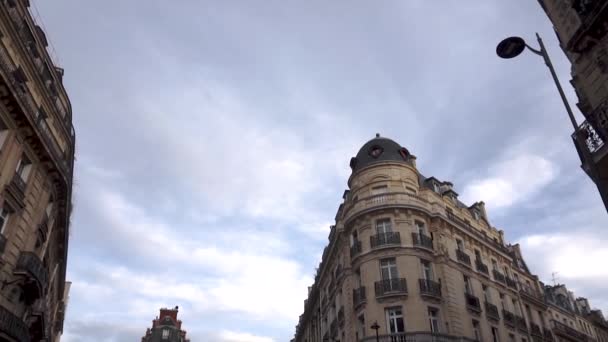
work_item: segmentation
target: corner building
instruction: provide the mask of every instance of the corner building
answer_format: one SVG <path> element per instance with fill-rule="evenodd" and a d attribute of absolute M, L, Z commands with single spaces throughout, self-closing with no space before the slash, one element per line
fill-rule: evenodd
<path fill-rule="evenodd" d="M 170 309 L 164 308 L 160 309 L 160 314 L 152 322 L 152 328 L 148 328 L 145 335 L 142 337 L 141 342 L 191 342 L 186 336 L 187 332 L 182 329 L 182 321 L 177 319 L 178 309 L 177 305 L 174 309 Z"/>
<path fill-rule="evenodd" d="M 376 341 L 376 327 L 379 341 L 403 342 L 431 341 L 580 341 L 553 335 L 554 319 L 549 315 L 544 285 L 531 273 L 522 257 L 519 246 L 506 244 L 503 232 L 491 226 L 482 201 L 468 206 L 459 201 L 451 183 L 422 175 L 416 168 L 416 157 L 392 140 L 378 136 L 363 146 L 351 161 L 352 174 L 329 235 L 329 243 L 324 252 L 297 326 L 294 342 L 351 341 Z M 591 341 L 596 340 L 593 330 L 583 331 L 573 327 L 577 339 L 581 333 Z"/>
<path fill-rule="evenodd" d="M 0 0 L 0 341 L 22 342 L 39 341 L 58 342 L 62 333 L 69 289 L 66 279 L 66 268 L 70 221 L 75 138 L 69 99 L 63 84 L 63 70 L 54 64 L 47 50 L 48 43 L 44 32 L 31 15 L 28 0 Z"/>

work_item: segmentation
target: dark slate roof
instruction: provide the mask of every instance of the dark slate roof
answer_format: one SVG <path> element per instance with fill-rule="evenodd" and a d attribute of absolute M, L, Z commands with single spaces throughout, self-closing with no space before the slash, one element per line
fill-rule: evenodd
<path fill-rule="evenodd" d="M 355 157 L 351 159 L 350 165 L 353 172 L 355 172 L 365 167 L 376 163 L 390 161 L 407 163 L 407 159 L 409 159 L 410 155 L 408 151 L 393 140 L 387 138 L 381 137 L 377 134 L 375 138 L 372 139 L 363 145 Z M 378 149 L 382 152 L 376 155 L 371 152 L 375 149 Z"/>

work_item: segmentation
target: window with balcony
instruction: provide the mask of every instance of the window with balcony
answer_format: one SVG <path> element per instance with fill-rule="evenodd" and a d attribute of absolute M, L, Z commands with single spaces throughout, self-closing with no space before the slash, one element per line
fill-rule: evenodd
<path fill-rule="evenodd" d="M 363 314 L 362 314 L 358 317 L 357 324 L 357 339 L 365 337 L 365 319 Z"/>
<path fill-rule="evenodd" d="M 394 307 L 386 309 L 387 331 L 392 334 L 399 333 L 405 333 L 405 327 L 403 313 L 401 307 Z"/>
<path fill-rule="evenodd" d="M 505 305 L 505 301 L 504 294 L 500 293 L 499 292 L 500 303 L 501 301 L 501 306 L 502 310 L 506 310 L 508 309 Z"/>
<path fill-rule="evenodd" d="M 392 225 L 390 219 L 386 218 L 382 219 L 379 219 L 376 223 L 376 230 L 378 234 L 383 234 L 392 232 Z"/>
<path fill-rule="evenodd" d="M 30 161 L 27 157 L 27 156 L 23 155 L 23 156 L 18 162 L 16 169 L 16 173 L 20 176 L 24 183 L 27 182 L 27 179 L 31 170 L 32 165 Z"/>
<path fill-rule="evenodd" d="M 497 261 L 495 259 L 491 259 L 491 263 L 492 263 L 493 270 L 498 270 L 498 268 Z"/>
<path fill-rule="evenodd" d="M 465 275 L 463 275 L 464 284 L 465 288 L 465 293 L 471 295 L 473 295 L 473 289 L 471 281 L 469 277 Z"/>
<path fill-rule="evenodd" d="M 415 221 L 415 226 L 416 232 L 420 235 L 426 235 L 426 228 L 424 222 L 419 221 Z"/>
<path fill-rule="evenodd" d="M 489 303 L 491 303 L 491 295 L 490 288 L 485 285 L 482 285 L 482 287 L 484 295 L 484 300 Z"/>
<path fill-rule="evenodd" d="M 473 331 L 473 335 L 474 335 L 476 341 L 483 341 L 481 332 L 480 325 L 479 321 L 475 320 L 472 320 Z"/>
<path fill-rule="evenodd" d="M 399 277 L 395 258 L 389 258 L 380 260 L 381 276 L 383 280 L 386 280 L 395 279 Z"/>
<path fill-rule="evenodd" d="M 9 217 L 11 213 L 6 206 L 4 206 L 1 208 L 0 209 L 0 234 L 4 234 L 6 229 L 9 218 Z"/>
<path fill-rule="evenodd" d="M 425 280 L 433 280 L 432 263 L 427 260 L 422 259 L 420 260 L 422 272 L 422 278 Z"/>
<path fill-rule="evenodd" d="M 464 244 L 462 240 L 460 239 L 456 239 L 457 249 L 460 251 L 464 251 Z"/>
<path fill-rule="evenodd" d="M 431 332 L 436 333 L 440 333 L 439 316 L 438 310 L 437 308 L 429 307 L 428 310 L 429 321 L 430 327 Z"/>
<path fill-rule="evenodd" d="M 495 342 L 500 342 L 499 333 L 497 328 L 492 326 L 491 329 L 492 337 L 492 341 Z"/>

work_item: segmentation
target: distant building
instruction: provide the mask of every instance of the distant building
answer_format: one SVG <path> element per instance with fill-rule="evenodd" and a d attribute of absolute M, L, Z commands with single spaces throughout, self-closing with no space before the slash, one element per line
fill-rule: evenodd
<path fill-rule="evenodd" d="M 186 336 L 186 331 L 182 329 L 182 321 L 177 319 L 178 311 L 177 305 L 174 309 L 168 309 L 164 308 L 160 309 L 160 314 L 152 322 L 152 328 L 148 328 L 144 337 L 143 336 L 141 342 L 191 342 Z"/>
<path fill-rule="evenodd" d="M 608 211 L 608 34 L 608 0 L 538 0 L 544 10 L 552 22 L 561 47 L 571 63 L 572 84 L 578 97 L 578 107 L 586 119 L 573 135 L 574 141 L 582 163 L 582 168 L 596 184 L 605 205 Z"/>
<path fill-rule="evenodd" d="M 393 140 L 378 136 L 363 145 L 350 164 L 352 173 L 335 217 L 335 225 L 331 226 L 328 246 L 324 249 L 314 282 L 309 288 L 293 342 L 376 342 L 376 329 L 381 342 L 472 341 L 510 342 L 565 341 L 600 341 L 587 300 L 582 298 L 576 299 L 563 286 L 545 287 L 528 267 L 517 244 L 507 244 L 503 231 L 491 225 L 483 202 L 466 205 L 460 201 L 452 183 L 423 175 L 416 168 L 416 157 Z"/>
<path fill-rule="evenodd" d="M 72 206 L 72 193 L 75 140 L 70 100 L 63 84 L 63 69 L 56 65 L 47 50 L 49 44 L 45 34 L 30 12 L 30 0 L 0 0 L 0 341 L 22 342 L 39 341 L 58 341 L 63 331 L 69 285 L 66 281 L 66 267 Z"/>

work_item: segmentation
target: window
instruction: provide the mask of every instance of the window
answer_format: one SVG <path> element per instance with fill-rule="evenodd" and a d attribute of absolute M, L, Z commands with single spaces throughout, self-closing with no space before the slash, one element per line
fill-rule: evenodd
<path fill-rule="evenodd" d="M 469 277 L 465 275 L 463 275 L 463 277 L 465 288 L 465 293 L 472 295 L 473 294 L 473 290 L 471 282 Z"/>
<path fill-rule="evenodd" d="M 433 182 L 432 183 L 433 191 L 437 193 L 440 193 L 440 189 L 437 183 Z"/>
<path fill-rule="evenodd" d="M 0 148 L 2 148 L 3 147 L 9 132 L 8 127 L 3 123 L 5 122 L 0 121 Z"/>
<path fill-rule="evenodd" d="M 493 269 L 494 270 L 498 270 L 498 268 L 496 260 L 492 259 L 491 261 Z"/>
<path fill-rule="evenodd" d="M 509 277 L 508 267 L 507 269 L 506 265 L 504 268 L 503 266 L 504 275 L 507 277 Z"/>
<path fill-rule="evenodd" d="M 475 210 L 474 209 L 473 214 L 474 218 L 477 220 L 481 219 L 480 218 L 479 212 Z"/>
<path fill-rule="evenodd" d="M 500 293 L 499 294 L 501 304 L 501 308 L 504 310 L 507 310 L 507 306 L 506 308 L 505 303 L 504 294 Z"/>
<path fill-rule="evenodd" d="M 359 316 L 357 322 L 357 332 L 358 338 L 361 338 L 365 337 L 365 319 L 363 314 Z"/>
<path fill-rule="evenodd" d="M 426 280 L 431 280 L 433 279 L 432 266 L 430 262 L 426 260 L 421 259 L 420 262 L 421 262 L 422 272 L 422 278 Z"/>
<path fill-rule="evenodd" d="M 509 336 L 509 342 L 516 342 L 516 340 L 515 335 L 510 333 Z"/>
<path fill-rule="evenodd" d="M 359 267 L 355 272 L 355 284 L 359 289 L 361 286 L 361 271 Z"/>
<path fill-rule="evenodd" d="M 0 234 L 3 234 L 5 231 L 10 214 L 10 211 L 5 207 L 7 206 L 3 206 L 0 210 Z"/>
<path fill-rule="evenodd" d="M 499 342 L 500 341 L 499 337 L 499 333 L 497 328 L 495 327 L 491 327 L 492 336 L 493 340 L 491 341 L 495 342 Z"/>
<path fill-rule="evenodd" d="M 170 333 L 169 329 L 163 329 L 162 332 L 162 339 L 168 339 L 170 334 Z"/>
<path fill-rule="evenodd" d="M 464 251 L 464 245 L 462 240 L 458 239 L 456 239 L 457 247 L 458 250 L 460 251 Z"/>
<path fill-rule="evenodd" d="M 351 247 L 354 246 L 355 243 L 358 242 L 358 233 L 356 230 L 352 232 L 351 237 Z"/>
<path fill-rule="evenodd" d="M 386 310 L 387 327 L 388 333 L 401 333 L 405 332 L 405 328 L 402 310 L 400 306 L 397 308 L 390 308 Z"/>
<path fill-rule="evenodd" d="M 522 338 L 521 341 L 523 342 L 527 342 L 527 339 L 526 338 Z"/>
<path fill-rule="evenodd" d="M 486 302 L 491 303 L 491 295 L 490 288 L 485 285 L 482 285 L 483 290 L 484 294 L 484 298 Z"/>
<path fill-rule="evenodd" d="M 386 185 L 380 185 L 382 186 L 378 186 L 372 187 L 371 191 L 372 195 L 377 195 L 385 193 L 389 192 L 388 191 L 388 186 Z"/>
<path fill-rule="evenodd" d="M 380 262 L 382 279 L 393 279 L 398 278 L 398 273 L 395 258 L 390 258 L 386 259 L 382 259 Z"/>
<path fill-rule="evenodd" d="M 380 234 L 392 232 L 392 228 L 390 219 L 381 219 L 376 222 L 376 229 L 378 234 Z"/>
<path fill-rule="evenodd" d="M 480 328 L 479 323 L 477 320 L 472 320 L 472 323 L 475 340 L 479 341 L 483 341 Z"/>
<path fill-rule="evenodd" d="M 438 309 L 430 307 L 428 309 L 429 320 L 431 332 L 435 333 L 439 333 L 439 318 Z"/>
<path fill-rule="evenodd" d="M 417 233 L 421 235 L 425 235 L 426 229 L 425 230 L 425 225 L 424 223 L 419 221 L 415 221 L 415 225 Z"/>
<path fill-rule="evenodd" d="M 479 250 L 475 249 L 474 253 L 475 252 L 476 261 L 477 260 L 481 261 L 481 255 Z"/>
<path fill-rule="evenodd" d="M 28 158 L 24 155 L 20 161 L 19 159 L 19 161 L 16 168 L 16 173 L 20 175 L 21 179 L 25 182 L 26 182 L 30 172 L 31 168 L 31 163 Z"/>

